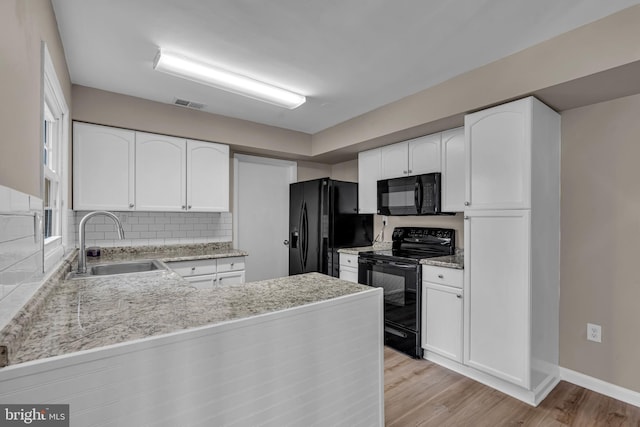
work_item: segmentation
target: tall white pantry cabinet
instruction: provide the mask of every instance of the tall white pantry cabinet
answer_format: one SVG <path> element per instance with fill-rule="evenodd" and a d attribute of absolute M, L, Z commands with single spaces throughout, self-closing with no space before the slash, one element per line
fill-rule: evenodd
<path fill-rule="evenodd" d="M 489 375 L 485 379 L 490 386 L 492 376 L 516 386 L 511 393 L 536 406 L 558 382 L 558 364 L 560 205 L 560 116 L 535 98 L 530 97 L 465 116 L 465 147 L 466 165 L 464 281 L 464 364 Z"/>

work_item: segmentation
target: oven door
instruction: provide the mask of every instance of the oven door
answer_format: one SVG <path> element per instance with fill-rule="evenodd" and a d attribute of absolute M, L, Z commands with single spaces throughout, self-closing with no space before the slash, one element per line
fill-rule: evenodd
<path fill-rule="evenodd" d="M 358 278 L 359 283 L 383 289 L 385 322 L 413 331 L 418 331 L 420 316 L 419 304 L 420 300 L 420 265 L 384 260 L 363 258 L 362 255 L 359 259 Z"/>

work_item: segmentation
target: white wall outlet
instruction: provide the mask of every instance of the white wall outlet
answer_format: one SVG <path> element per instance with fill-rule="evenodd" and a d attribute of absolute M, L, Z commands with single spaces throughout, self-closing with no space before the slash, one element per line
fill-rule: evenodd
<path fill-rule="evenodd" d="M 587 323 L 587 340 L 596 342 L 601 343 L 601 326 L 596 324 Z"/>
<path fill-rule="evenodd" d="M 385 227 L 388 222 L 388 217 L 384 215 L 382 217 L 382 222 Z"/>

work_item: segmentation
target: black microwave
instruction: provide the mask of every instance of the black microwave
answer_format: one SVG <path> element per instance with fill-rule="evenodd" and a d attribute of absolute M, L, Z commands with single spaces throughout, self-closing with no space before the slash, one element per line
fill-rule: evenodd
<path fill-rule="evenodd" d="M 382 180 L 377 182 L 377 213 L 381 215 L 435 215 L 441 213 L 441 173 L 430 173 L 427 174 Z"/>

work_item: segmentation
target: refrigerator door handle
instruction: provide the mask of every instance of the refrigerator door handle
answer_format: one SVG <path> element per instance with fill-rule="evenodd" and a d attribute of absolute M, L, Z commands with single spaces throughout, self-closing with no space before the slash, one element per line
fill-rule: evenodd
<path fill-rule="evenodd" d="M 308 253 L 308 216 L 306 203 L 307 202 L 303 203 L 301 225 L 301 258 L 302 262 L 303 270 L 306 269 Z"/>

